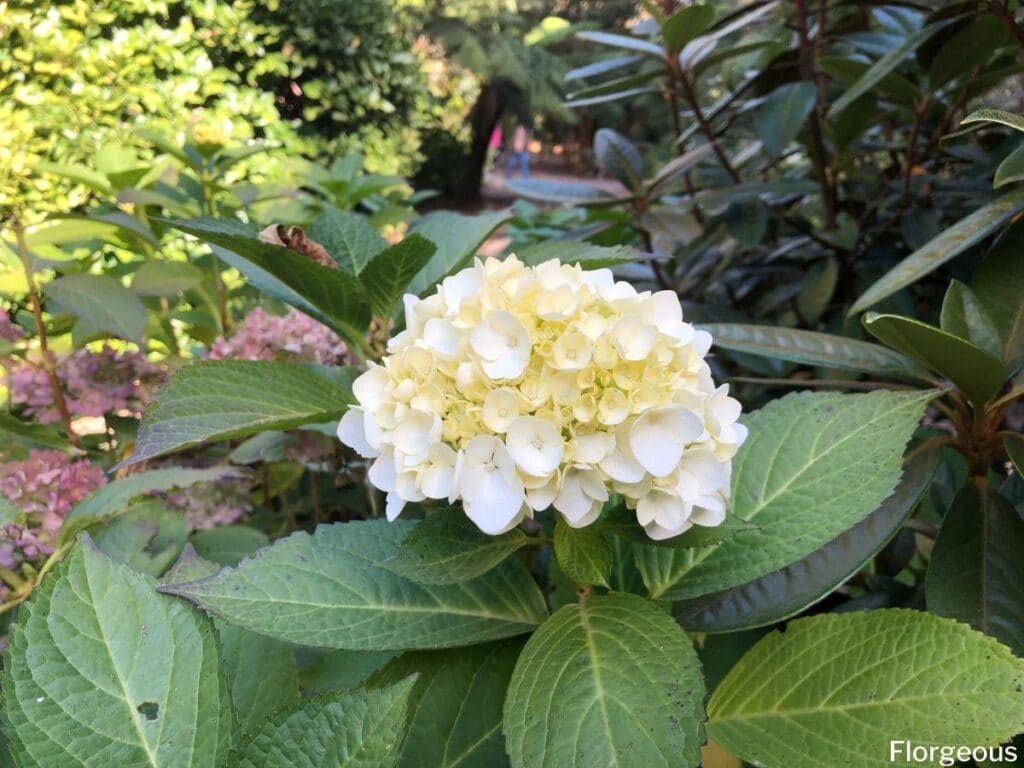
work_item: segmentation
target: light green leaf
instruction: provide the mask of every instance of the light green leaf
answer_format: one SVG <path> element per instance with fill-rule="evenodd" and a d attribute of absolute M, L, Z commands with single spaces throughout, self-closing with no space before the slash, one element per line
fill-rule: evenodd
<path fill-rule="evenodd" d="M 202 272 L 194 265 L 184 262 L 175 262 L 163 260 L 151 260 L 143 263 L 133 274 L 131 288 L 137 294 L 144 296 L 175 296 L 199 285 L 202 280 Z"/>
<path fill-rule="evenodd" d="M 573 528 L 559 518 L 555 527 L 554 548 L 559 567 L 566 577 L 578 585 L 597 585 L 608 586 L 612 563 L 612 548 L 598 531 L 588 528 Z"/>
<path fill-rule="evenodd" d="M 313 535 L 297 532 L 214 577 L 187 584 L 164 587 L 165 591 L 183 596 L 232 624 L 291 642 L 322 647 L 361 650 L 392 650 L 438 648 L 472 644 L 529 632 L 544 618 L 545 610 L 540 592 L 521 563 L 509 561 L 477 579 L 455 585 L 427 586 L 414 583 L 376 565 L 397 553 L 400 541 L 413 528 L 407 521 L 370 520 L 319 527 Z"/>
<path fill-rule="evenodd" d="M 696 653 L 686 635 L 660 607 L 635 595 L 617 594 L 590 598 L 562 607 L 531 636 L 518 659 L 505 701 L 504 724 L 508 752 L 514 768 L 591 768 L 598 765 L 619 768 L 692 768 L 698 765 L 703 715 L 704 683 Z"/>
<path fill-rule="evenodd" d="M 595 159 L 599 168 L 629 189 L 635 192 L 639 189 L 643 175 L 643 158 L 635 145 L 623 136 L 612 129 L 602 128 L 595 133 L 593 147 Z"/>
<path fill-rule="evenodd" d="M 1024 522 L 1011 504 L 996 491 L 970 483 L 958 492 L 944 518 L 929 563 L 926 584 L 926 602 L 930 612 L 964 622 L 1004 643 L 1017 655 L 1024 653 L 1024 563 L 1019 555 L 1024 548 Z"/>
<path fill-rule="evenodd" d="M 403 736 L 402 728 L 414 680 L 410 679 L 376 690 L 334 693 L 308 700 L 293 708 L 279 712 L 266 721 L 243 748 L 237 766 L 241 768 L 391 768 L 397 764 L 397 757 Z"/>
<path fill-rule="evenodd" d="M 827 115 L 833 119 L 863 95 L 869 92 L 892 72 L 919 46 L 940 30 L 946 27 L 953 19 L 949 19 L 924 26 L 907 35 L 901 43 L 890 50 L 867 69 L 862 76 L 847 89 L 831 106 Z"/>
<path fill-rule="evenodd" d="M 994 188 L 1000 188 L 1008 184 L 1024 180 L 1024 146 L 1021 146 L 1009 154 L 1000 164 L 997 168 L 993 181 Z"/>
<path fill-rule="evenodd" d="M 395 660 L 368 682 L 372 686 L 399 680 L 414 674 L 418 675 L 410 701 L 407 735 L 399 762 L 400 768 L 505 768 L 509 765 L 501 729 L 503 699 L 517 659 L 524 642 L 519 638 L 460 649 L 437 651 L 407 652 Z"/>
<path fill-rule="evenodd" d="M 965 125 L 980 122 L 994 122 L 1014 129 L 1018 131 L 1024 132 L 1024 117 L 1003 110 L 987 108 L 983 108 L 975 111 L 970 114 L 961 121 L 961 125 Z"/>
<path fill-rule="evenodd" d="M 903 476 L 893 493 L 868 517 L 830 542 L 798 561 L 750 582 L 727 590 L 679 603 L 673 606 L 673 614 L 688 631 L 711 633 L 729 632 L 772 624 L 799 613 L 835 590 L 854 574 L 895 536 L 929 485 L 942 455 L 938 448 L 919 452 L 905 464 Z"/>
<path fill-rule="evenodd" d="M 1024 729 L 1024 663 L 998 642 L 953 621 L 910 610 L 885 610 L 804 618 L 789 624 L 785 633 L 771 632 L 747 653 L 720 684 L 709 702 L 708 736 L 734 754 L 757 765 L 793 768 L 883 768 L 890 765 L 890 740 L 923 745 L 996 745 Z"/>
<path fill-rule="evenodd" d="M 417 583 L 442 585 L 463 582 L 481 575 L 493 569 L 517 550 L 532 543 L 520 529 L 513 529 L 504 534 L 493 536 L 482 533 L 458 507 L 430 513 L 415 525 L 392 556 L 376 564 Z"/>
<path fill-rule="evenodd" d="M 215 254 L 226 263 L 242 272 L 255 287 L 329 325 L 347 340 L 358 342 L 364 337 L 370 321 L 370 309 L 363 288 L 356 278 L 343 271 L 325 267 L 294 251 L 260 241 L 248 226 L 236 221 L 203 218 L 187 220 L 160 220 L 169 225 L 215 246 Z"/>
<path fill-rule="evenodd" d="M 95 545 L 110 558 L 138 572 L 157 577 L 166 571 L 177 559 L 186 543 L 188 530 L 184 517 L 180 511 L 170 509 L 161 500 L 148 500 L 135 505 L 113 519 L 97 527 L 93 534 Z"/>
<path fill-rule="evenodd" d="M 2 685 L 5 729 L 19 763 L 40 768 L 109 768 L 218 768 L 225 764 L 237 730 L 229 695 L 219 671 L 217 642 L 212 623 L 188 606 L 154 591 L 155 581 L 110 560 L 86 538 L 21 608 L 4 661 Z"/>
<path fill-rule="evenodd" d="M 664 58 L 667 52 L 662 47 L 641 38 L 598 31 L 578 31 L 576 37 L 583 40 L 609 46 L 635 51 L 642 54 L 659 58 Z"/>
<path fill-rule="evenodd" d="M 147 409 L 140 425 L 133 455 L 123 466 L 209 441 L 240 437 L 267 430 L 289 429 L 309 423 L 322 423 L 340 418 L 352 400 L 351 393 L 311 367 L 278 362 L 231 360 L 194 363 L 178 370 L 158 392 L 156 401 Z"/>
<path fill-rule="evenodd" d="M 117 280 L 105 275 L 82 274 L 62 276 L 45 285 L 44 292 L 49 299 L 62 310 L 74 315 L 81 321 L 87 323 L 92 329 L 132 341 L 140 341 L 147 324 L 147 310 L 139 298 Z"/>
<path fill-rule="evenodd" d="M 364 216 L 325 205 L 323 210 L 312 222 L 307 233 L 310 238 L 324 247 L 342 270 L 355 275 L 359 274 L 370 261 L 387 247 L 387 242 Z"/>
<path fill-rule="evenodd" d="M 243 558 L 270 544 L 270 538 L 261 531 L 245 525 L 221 526 L 196 532 L 190 537 L 190 542 L 199 556 L 220 565 L 235 565 Z"/>
<path fill-rule="evenodd" d="M 607 247 L 580 241 L 554 240 L 545 240 L 516 250 L 515 255 L 527 265 L 538 265 L 555 258 L 563 264 L 578 264 L 584 269 L 598 269 L 640 260 L 640 254 L 632 247 L 621 245 Z"/>
<path fill-rule="evenodd" d="M 715 19 L 716 13 L 714 6 L 709 4 L 701 3 L 682 8 L 674 13 L 662 23 L 662 34 L 670 53 L 679 53 L 691 40 L 705 32 Z"/>
<path fill-rule="evenodd" d="M 918 360 L 952 381 L 975 405 L 982 406 L 998 392 L 1007 377 L 1007 372 L 1000 360 L 966 340 L 919 321 L 895 315 L 868 313 L 864 318 L 864 325 L 869 332 L 893 348 Z"/>
<path fill-rule="evenodd" d="M 804 81 L 783 84 L 774 90 L 755 111 L 753 117 L 756 134 L 761 141 L 767 154 L 772 157 L 777 157 L 796 138 L 815 105 L 816 89 L 813 83 Z"/>
<path fill-rule="evenodd" d="M 390 317 L 395 306 L 405 292 L 415 275 L 425 266 L 437 249 L 431 241 L 414 232 L 397 244 L 376 255 L 366 266 L 359 278 L 365 288 L 374 315 L 380 317 Z"/>
<path fill-rule="evenodd" d="M 829 367 L 917 380 L 929 380 L 928 371 L 910 358 L 880 345 L 849 338 L 821 333 L 787 328 L 729 323 L 725 324 L 703 324 L 701 328 L 711 333 L 715 345 L 726 349 L 815 366 Z"/>
<path fill-rule="evenodd" d="M 83 185 L 107 197 L 111 196 L 114 191 L 109 181 L 105 175 L 93 169 L 83 165 L 74 163 L 53 163 L 44 161 L 35 164 L 34 170 L 39 173 L 48 173 L 62 177 Z"/>
<path fill-rule="evenodd" d="M 989 236 L 1024 210 L 1024 189 L 1017 189 L 985 205 L 942 232 L 906 258 L 863 293 L 850 309 L 850 315 L 861 312 L 916 281 L 956 256 Z"/>
<path fill-rule="evenodd" d="M 487 238 L 500 226 L 511 217 L 508 211 L 491 211 L 472 216 L 468 216 L 449 211 L 435 211 L 418 219 L 411 225 L 411 231 L 425 237 L 437 246 L 437 250 L 428 262 L 417 274 L 408 286 L 408 292 L 419 295 L 432 291 L 443 278 L 467 265 Z"/>
<path fill-rule="evenodd" d="M 988 312 L 970 288 L 958 280 L 953 280 L 946 292 L 941 309 L 940 327 L 948 333 L 968 341 L 999 359 L 1003 356 L 1002 343 L 998 330 Z"/>
<path fill-rule="evenodd" d="M 567 204 L 600 203 L 615 203 L 616 199 L 600 188 L 581 182 L 570 182 L 545 179 L 514 179 L 506 182 L 506 186 L 514 194 L 531 199 Z"/>
<path fill-rule="evenodd" d="M 744 419 L 751 432 L 733 462 L 731 514 L 760 526 L 757 530 L 742 532 L 712 548 L 669 550 L 650 547 L 637 551 L 637 563 L 653 598 L 681 600 L 735 587 L 766 575 L 806 557 L 864 519 L 891 494 L 899 479 L 902 452 L 934 393 L 877 391 L 861 395 L 817 392 L 794 393 L 774 401 Z"/>
<path fill-rule="evenodd" d="M 61 544 L 70 543 L 81 530 L 106 520 L 124 511 L 129 502 L 141 496 L 186 487 L 205 482 L 213 482 L 240 474 L 237 468 L 222 466 L 202 469 L 175 467 L 144 471 L 114 479 L 74 506 L 62 524 L 59 540 Z"/>
<path fill-rule="evenodd" d="M 1024 250 L 1024 225 L 1011 228 L 996 244 L 984 258 L 974 274 L 971 285 L 975 294 L 997 326 L 1002 340 L 1002 359 L 1012 371 L 1024 365 L 1024 292 L 1024 259 L 1020 258 Z"/>

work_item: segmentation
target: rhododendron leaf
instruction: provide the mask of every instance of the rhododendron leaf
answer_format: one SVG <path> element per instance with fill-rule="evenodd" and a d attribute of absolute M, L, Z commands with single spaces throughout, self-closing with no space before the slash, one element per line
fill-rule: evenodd
<path fill-rule="evenodd" d="M 242 272 L 255 287 L 322 321 L 347 340 L 357 342 L 364 336 L 370 320 L 370 308 L 362 286 L 354 276 L 341 270 L 322 266 L 306 256 L 282 247 L 261 241 L 251 229 L 240 222 L 201 218 L 188 220 L 159 220 L 216 246 L 215 252 L 220 259 Z"/>
<path fill-rule="evenodd" d="M 816 768 L 826 764 L 855 768 L 879 768 L 890 765 L 890 739 L 925 745 L 996 745 L 1024 729 L 1024 663 L 996 641 L 961 624 L 918 611 L 884 610 L 805 618 L 790 623 L 784 633 L 774 632 L 757 642 L 718 686 L 708 705 L 708 736 L 739 757 L 756 765 Z"/>
<path fill-rule="evenodd" d="M 410 282 L 429 260 L 436 250 L 435 244 L 418 234 L 413 233 L 397 244 L 378 254 L 367 264 L 360 277 L 369 298 L 371 309 L 376 317 L 390 317 L 394 308 L 408 287 Z"/>
<path fill-rule="evenodd" d="M 496 536 L 484 534 L 459 508 L 430 512 L 422 521 L 417 522 L 393 555 L 376 564 L 401 576 L 422 584 L 452 584 L 466 581 L 490 571 L 517 550 L 531 543 L 529 538 L 518 528 Z"/>
<path fill-rule="evenodd" d="M 564 575 L 578 585 L 597 585 L 608 586 L 612 563 L 612 548 L 598 531 L 590 528 L 572 528 L 563 519 L 559 518 L 556 525 L 554 539 L 554 548 L 559 567 Z"/>
<path fill-rule="evenodd" d="M 535 266 L 554 259 L 569 265 L 578 264 L 585 269 L 597 269 L 637 261 L 641 258 L 639 252 L 632 247 L 623 245 L 609 246 L 602 246 L 580 241 L 549 240 L 531 244 L 516 251 L 516 256 L 526 264 Z"/>
<path fill-rule="evenodd" d="M 311 423 L 338 420 L 352 401 L 352 393 L 311 367 L 273 361 L 203 361 L 180 368 L 157 393 L 156 401 L 146 410 L 140 426 L 133 455 L 122 466 L 153 458 L 207 441 L 241 437 L 262 431 L 288 429 Z"/>
<path fill-rule="evenodd" d="M 238 768 L 365 768 L 391 768 L 396 765 L 408 703 L 415 679 L 411 678 L 384 688 L 347 692 L 336 692 L 308 700 L 290 709 L 280 711 L 265 721 L 239 752 Z"/>
<path fill-rule="evenodd" d="M 637 563 L 653 598 L 681 600 L 742 585 L 806 557 L 870 514 L 891 494 L 899 479 L 902 453 L 934 393 L 878 391 L 866 394 L 815 392 L 794 393 L 772 402 L 744 419 L 751 432 L 733 462 L 731 514 L 760 526 L 757 530 L 741 532 L 714 547 L 694 549 L 637 548 Z"/>
<path fill-rule="evenodd" d="M 1018 655 L 1024 653 L 1024 561 L 1020 556 L 1024 543 L 1024 522 L 1012 504 L 996 491 L 972 482 L 958 492 L 945 516 L 930 559 L 925 586 L 926 603 L 930 612 L 962 621 L 1004 643 Z"/>
<path fill-rule="evenodd" d="M 344 211 L 329 205 L 325 205 L 323 211 L 314 218 L 309 227 L 307 234 L 310 239 L 322 245 L 342 270 L 357 275 L 362 271 L 373 258 L 387 247 L 387 243 L 375 228 L 368 222 L 366 217 L 350 211 Z"/>
<path fill-rule="evenodd" d="M 775 623 L 798 613 L 836 589 L 854 574 L 896 534 L 927 488 L 941 458 L 940 449 L 925 449 L 905 463 L 903 476 L 893 493 L 868 517 L 830 542 L 800 560 L 759 578 L 733 588 L 679 603 L 673 606 L 673 613 L 686 630 L 709 633 L 728 632 Z"/>
<path fill-rule="evenodd" d="M 242 470 L 232 467 L 223 466 L 200 469 L 173 467 L 144 471 L 118 478 L 105 485 L 74 506 L 63 522 L 59 538 L 61 545 L 70 542 L 80 531 L 125 511 L 129 502 L 141 496 L 188 487 L 198 483 L 212 482 L 239 475 Z"/>
<path fill-rule="evenodd" d="M 287 641 L 314 646 L 360 650 L 404 650 L 468 645 L 530 632 L 545 616 L 542 595 L 521 562 L 509 561 L 478 578 L 455 585 L 433 586 L 417 584 L 377 565 L 398 552 L 400 543 L 413 527 L 409 521 L 370 520 L 318 527 L 313 535 L 300 531 L 211 578 L 161 589 L 185 597 L 232 624 Z"/>
<path fill-rule="evenodd" d="M 592 596 L 561 608 L 531 636 L 518 659 L 505 701 L 504 727 L 509 755 L 514 768 L 590 768 L 594 766 L 642 766 L 649 768 L 684 768 L 698 766 L 705 688 L 698 658 L 687 636 L 663 609 L 636 595 Z"/>
<path fill-rule="evenodd" d="M 437 211 L 418 218 L 411 227 L 411 231 L 424 237 L 437 245 L 437 250 L 422 269 L 417 273 L 408 286 L 408 293 L 420 295 L 430 291 L 448 275 L 466 265 L 472 258 L 489 235 L 511 217 L 508 211 L 494 211 L 468 216 L 449 211 Z"/>
<path fill-rule="evenodd" d="M 503 699 L 517 659 L 524 642 L 517 638 L 463 649 L 408 652 L 397 658 L 369 680 L 370 687 L 398 680 L 414 674 L 418 676 L 411 695 L 406 737 L 399 763 L 400 768 L 501 768 L 509 765 L 501 728 Z"/>
<path fill-rule="evenodd" d="M 237 729 L 227 688 L 218 668 L 218 645 L 212 622 L 185 604 L 153 590 L 157 582 L 107 558 L 87 538 L 55 570 L 20 611 L 4 660 L 2 684 L 4 726 L 19 764 L 43 768 L 139 766 L 154 768 L 218 768 L 226 763 Z"/>

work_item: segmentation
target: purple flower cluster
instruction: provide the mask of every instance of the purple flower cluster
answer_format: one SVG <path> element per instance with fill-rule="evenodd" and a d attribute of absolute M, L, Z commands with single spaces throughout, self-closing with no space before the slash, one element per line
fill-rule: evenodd
<path fill-rule="evenodd" d="M 324 365 L 336 365 L 349 364 L 352 360 L 345 344 L 336 334 L 320 322 L 297 310 L 291 310 L 283 316 L 273 315 L 258 307 L 250 312 L 229 338 L 219 337 L 207 352 L 210 359 L 277 360 L 308 360 Z"/>
<path fill-rule="evenodd" d="M 12 321 L 10 315 L 6 309 L 0 308 L 0 339 L 12 342 L 16 341 L 22 337 L 23 333 L 22 329 Z"/>
<path fill-rule="evenodd" d="M 214 483 L 202 483 L 167 494 L 165 500 L 168 506 L 183 513 L 187 524 L 191 530 L 202 530 L 236 523 L 252 510 L 251 494 L 252 482 L 248 476 L 226 477 Z"/>
<path fill-rule="evenodd" d="M 165 378 L 165 372 L 158 366 L 148 361 L 142 352 L 117 350 L 105 345 L 101 350 L 80 349 L 57 359 L 56 366 L 57 375 L 63 385 L 66 403 L 73 418 L 102 416 L 113 413 L 138 417 L 152 399 L 154 391 Z M 10 376 L 11 397 L 13 404 L 24 407 L 24 414 L 43 423 L 56 422 L 59 417 L 49 379 L 41 366 L 23 362 L 12 370 Z"/>
<path fill-rule="evenodd" d="M 74 505 L 105 483 L 103 469 L 84 459 L 74 459 L 61 451 L 51 450 L 33 450 L 27 459 L 15 461 L 0 460 L 0 492 L 20 514 L 18 522 L 10 522 L 0 526 L 0 566 L 17 573 L 27 566 L 38 567 L 43 559 L 53 552 L 53 544 L 63 521 Z M 10 592 L 7 585 L 0 581 L 0 601 Z"/>

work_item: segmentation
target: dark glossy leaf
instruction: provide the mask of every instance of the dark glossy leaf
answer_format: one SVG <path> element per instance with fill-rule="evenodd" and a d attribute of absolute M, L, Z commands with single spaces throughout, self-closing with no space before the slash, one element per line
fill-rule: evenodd
<path fill-rule="evenodd" d="M 971 285 L 975 294 L 997 326 L 1002 342 L 1002 359 L 1012 371 L 1024 365 L 1024 259 L 1021 255 L 1024 251 L 1024 226 L 1016 225 L 1006 233 L 984 258 L 975 273 Z"/>
<path fill-rule="evenodd" d="M 662 24 L 662 35 L 670 53 L 678 53 L 686 44 L 699 35 L 705 32 L 715 19 L 716 13 L 713 4 L 699 3 L 684 7 L 672 14 Z"/>
<path fill-rule="evenodd" d="M 839 273 L 839 264 L 835 258 L 830 257 L 815 263 L 808 269 L 801 286 L 796 302 L 798 311 L 805 322 L 813 325 L 817 322 L 828 307 L 831 301 L 838 283 Z"/>
<path fill-rule="evenodd" d="M 721 592 L 674 604 L 672 613 L 688 631 L 712 633 L 729 632 L 771 624 L 798 614 L 836 589 L 884 547 L 899 530 L 929 485 L 941 458 L 940 450 L 934 449 L 918 453 L 905 463 L 903 476 L 893 493 L 868 517 L 821 548 L 795 563 L 746 584 Z"/>
<path fill-rule="evenodd" d="M 945 516 L 933 549 L 926 580 L 926 599 L 929 612 L 961 621 L 1003 642 L 1017 655 L 1024 653 L 1024 557 L 1024 521 L 1010 503 L 994 490 L 971 482 L 957 494 Z"/>
<path fill-rule="evenodd" d="M 816 89 L 813 83 L 802 81 L 782 85 L 770 94 L 765 101 L 754 113 L 754 123 L 756 134 L 761 141 L 767 154 L 772 157 L 777 157 L 797 136 L 815 105 Z"/>
<path fill-rule="evenodd" d="M 894 348 L 916 359 L 950 380 L 977 406 L 983 406 L 997 393 L 1006 379 L 1007 373 L 1001 361 L 970 342 L 919 321 L 895 315 L 868 313 L 864 319 L 864 325 L 874 336 Z"/>
<path fill-rule="evenodd" d="M 637 147 L 630 141 L 612 129 L 602 128 L 597 131 L 594 137 L 594 147 L 595 159 L 599 168 L 634 192 L 638 190 L 643 176 L 643 159 Z"/>
<path fill-rule="evenodd" d="M 969 341 L 1000 360 L 1003 355 L 1002 343 L 998 330 L 988 312 L 969 287 L 957 280 L 952 280 L 942 303 L 940 323 L 942 330 Z"/>
<path fill-rule="evenodd" d="M 993 187 L 999 188 L 1009 184 L 1024 180 L 1024 146 L 1021 146 L 1008 155 L 1000 164 L 997 169 L 993 181 Z"/>
<path fill-rule="evenodd" d="M 376 317 L 390 317 L 395 306 L 399 301 L 412 280 L 427 263 L 436 251 L 436 245 L 420 235 L 414 232 L 397 244 L 376 255 L 366 266 L 360 277 L 369 298 L 371 309 Z"/>

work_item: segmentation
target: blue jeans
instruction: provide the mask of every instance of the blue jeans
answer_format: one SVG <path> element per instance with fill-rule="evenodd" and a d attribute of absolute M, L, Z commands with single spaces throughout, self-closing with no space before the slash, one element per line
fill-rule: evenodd
<path fill-rule="evenodd" d="M 506 168 L 506 178 L 512 178 L 516 161 L 519 164 L 520 174 L 524 179 L 529 177 L 529 155 L 528 151 L 515 152 L 509 150 Z"/>

